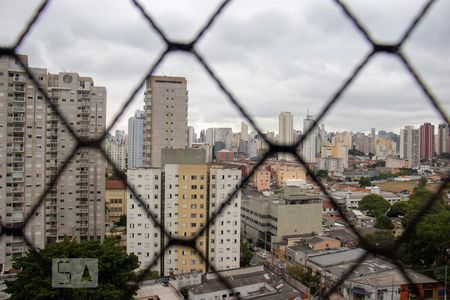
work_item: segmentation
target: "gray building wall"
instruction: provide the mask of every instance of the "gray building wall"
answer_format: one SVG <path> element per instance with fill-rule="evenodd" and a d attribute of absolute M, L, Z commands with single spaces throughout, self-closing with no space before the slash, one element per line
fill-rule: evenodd
<path fill-rule="evenodd" d="M 161 155 L 162 149 L 184 149 L 187 144 L 187 113 L 188 99 L 187 82 L 185 78 L 181 77 L 157 76 L 151 76 L 147 82 L 145 99 L 144 144 L 144 165 L 150 167 L 161 167 Z"/>
<path fill-rule="evenodd" d="M 128 165 L 127 163 L 128 169 L 139 168 L 143 167 L 144 163 L 143 157 L 144 147 L 144 115 L 143 111 L 136 111 L 134 116 L 128 119 Z"/>

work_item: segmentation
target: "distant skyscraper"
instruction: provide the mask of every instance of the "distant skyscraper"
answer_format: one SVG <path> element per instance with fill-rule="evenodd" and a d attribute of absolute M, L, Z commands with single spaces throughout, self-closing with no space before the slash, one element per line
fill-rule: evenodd
<path fill-rule="evenodd" d="M 241 130 L 240 137 L 242 141 L 247 141 L 249 140 L 248 131 L 248 126 L 245 122 L 241 122 Z"/>
<path fill-rule="evenodd" d="M 310 132 L 310 133 L 307 138 L 303 140 L 303 144 L 302 153 L 303 159 L 308 163 L 312 163 L 316 162 L 316 143 L 317 127 Z M 314 122 L 314 120 L 312 116 L 308 114 L 304 120 L 303 123 L 303 132 L 306 133 L 309 128 L 313 126 Z"/>
<path fill-rule="evenodd" d="M 144 130 L 144 112 L 140 110 L 137 110 L 134 116 L 128 119 L 128 169 L 139 168 L 143 167 L 144 163 L 143 160 Z"/>
<path fill-rule="evenodd" d="M 192 147 L 192 144 L 196 142 L 195 139 L 195 131 L 194 127 L 190 126 L 188 126 L 187 137 L 187 145 L 188 147 Z"/>
<path fill-rule="evenodd" d="M 295 142 L 294 140 L 293 117 L 291 113 L 289 112 L 281 112 L 279 116 L 279 144 L 284 145 L 291 145 Z M 291 155 L 287 153 L 279 153 L 278 156 L 279 160 L 291 160 L 293 159 L 292 155 Z"/>
<path fill-rule="evenodd" d="M 448 124 L 444 123 L 440 124 L 439 124 L 438 128 L 437 143 L 437 154 L 445 153 L 449 153 L 450 151 L 450 129 Z"/>
<path fill-rule="evenodd" d="M 187 82 L 185 78 L 181 77 L 157 76 L 150 76 L 146 84 L 145 102 L 144 141 L 144 165 L 152 167 L 161 167 L 161 153 L 162 149 L 182 149 L 186 147 L 187 141 L 187 113 L 188 99 Z"/>
<path fill-rule="evenodd" d="M 371 128 L 371 133 L 370 137 L 373 139 L 377 138 L 376 137 L 376 133 L 375 135 L 376 129 L 375 128 Z"/>
<path fill-rule="evenodd" d="M 405 128 L 400 130 L 400 158 L 408 160 L 408 168 L 418 168 L 420 164 L 420 133 L 419 129 L 416 129 L 412 126 L 405 126 Z"/>
<path fill-rule="evenodd" d="M 424 124 L 420 126 L 420 160 L 424 159 L 428 160 L 432 158 L 434 154 L 434 146 L 435 142 L 434 133 L 434 125 L 433 125 L 429 123 L 424 123 Z"/>
<path fill-rule="evenodd" d="M 125 170 L 127 167 L 126 162 L 127 164 L 127 138 L 124 131 L 116 130 L 116 136 L 108 136 L 105 140 L 105 150 L 108 155 L 119 170 Z M 113 169 L 111 165 L 107 161 L 108 172 L 112 173 Z"/>

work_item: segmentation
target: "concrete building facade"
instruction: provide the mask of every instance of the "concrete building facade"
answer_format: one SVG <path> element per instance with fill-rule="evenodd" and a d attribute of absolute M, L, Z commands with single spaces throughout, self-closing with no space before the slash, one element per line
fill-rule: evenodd
<path fill-rule="evenodd" d="M 209 228 L 209 233 L 208 256 L 211 264 L 218 270 L 237 269 L 240 265 L 240 230 L 241 192 L 239 191 L 233 198 L 230 203 L 218 217 L 216 221 L 212 222 Z M 241 171 L 234 168 L 229 168 L 222 166 L 211 166 L 209 174 L 210 189 L 209 190 L 209 218 L 213 215 L 228 198 L 231 193 L 238 187 L 241 179 Z"/>
<path fill-rule="evenodd" d="M 106 218 L 106 222 L 119 222 L 121 216 L 127 214 L 127 187 L 125 183 L 119 180 L 105 180 L 105 196 Z"/>
<path fill-rule="evenodd" d="M 419 131 L 420 129 L 420 160 L 427 159 L 425 160 L 429 160 L 434 156 L 435 148 L 435 142 L 434 125 L 433 125 L 429 123 L 424 123 L 424 124 L 420 126 Z"/>
<path fill-rule="evenodd" d="M 154 226 L 153 222 L 142 206 L 130 191 L 128 191 L 127 208 L 127 254 L 132 253 L 138 257 L 140 264 L 139 268 L 143 269 L 152 262 L 154 258 L 158 256 L 162 248 L 161 229 Z M 154 168 L 141 168 L 128 170 L 128 179 L 129 183 L 135 190 L 138 195 L 143 201 L 145 206 L 153 212 L 157 220 L 161 221 L 161 191 L 162 187 L 161 182 L 161 170 Z M 156 264 L 151 268 L 154 271 L 160 272 L 161 266 L 161 262 L 159 259 Z"/>
<path fill-rule="evenodd" d="M 28 67 L 28 57 L 20 54 L 19 59 L 4 57 L 0 58 L 0 118 L 6 121 L 0 125 L 0 167 L 3 171 L 0 177 L 0 215 L 5 225 L 11 227 L 21 227 L 29 210 L 38 200 L 48 183 L 54 178 L 58 169 L 71 153 L 75 144 L 73 137 L 57 115 L 47 103 L 44 97 L 20 65 L 20 61 Z M 69 163 L 56 184 L 46 195 L 44 204 L 38 208 L 25 228 L 24 233 L 35 247 L 42 248 L 48 242 L 54 242 L 66 236 L 76 237 L 80 240 L 91 239 L 101 239 L 104 235 L 104 158 L 94 149 L 80 149 Z M 81 138 L 90 139 L 98 138 L 105 131 L 106 111 L 106 88 L 94 86 L 92 78 L 80 76 L 76 73 L 49 74 L 45 68 L 30 68 L 33 75 L 49 96 L 49 101 L 55 104 L 75 131 Z M 11 258 L 22 255 L 26 249 L 24 242 L 20 237 L 5 236 L 0 243 L 0 263 L 5 270 L 11 268 Z"/>
<path fill-rule="evenodd" d="M 284 145 L 291 145 L 295 142 L 294 137 L 293 121 L 293 117 L 291 113 L 289 112 L 281 112 L 279 116 L 279 136 L 278 140 L 279 144 Z M 292 155 L 285 153 L 279 153 L 278 155 L 278 159 L 281 160 L 293 160 L 293 159 Z"/>
<path fill-rule="evenodd" d="M 263 245 L 270 249 L 271 243 L 280 241 L 284 235 L 301 234 L 321 233 L 322 229 L 322 199 L 315 195 L 302 193 L 297 187 L 285 187 L 283 195 L 278 195 L 267 197 L 254 198 L 242 201 L 241 217 L 242 227 L 241 231 L 245 237 Z"/>
<path fill-rule="evenodd" d="M 137 110 L 134 116 L 128 119 L 128 146 L 127 167 L 130 169 L 136 168 L 140 168 L 144 166 L 143 156 L 144 150 L 144 111 Z"/>
<path fill-rule="evenodd" d="M 314 128 L 310 133 L 307 138 L 303 140 L 302 147 L 302 156 L 306 163 L 315 163 L 316 161 L 316 144 L 317 128 Z M 305 133 L 309 128 L 313 126 L 314 122 L 314 120 L 312 116 L 308 114 L 304 120 L 303 121 L 303 132 Z"/>
<path fill-rule="evenodd" d="M 420 163 L 420 131 L 412 126 L 405 126 L 405 128 L 400 130 L 400 158 L 408 160 L 408 168 L 418 168 Z"/>
<path fill-rule="evenodd" d="M 161 167 L 161 153 L 162 149 L 182 149 L 186 148 L 187 142 L 187 113 L 188 99 L 187 82 L 185 78 L 181 77 L 157 76 L 150 76 L 146 83 L 145 102 L 144 111 L 145 115 L 144 128 L 144 165 L 150 167 Z"/>

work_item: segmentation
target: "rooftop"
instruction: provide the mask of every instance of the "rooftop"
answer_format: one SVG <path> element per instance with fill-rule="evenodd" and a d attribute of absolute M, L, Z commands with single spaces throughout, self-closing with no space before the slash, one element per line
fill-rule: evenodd
<path fill-rule="evenodd" d="M 251 298 L 258 296 L 258 299 L 282 299 L 295 298 L 301 294 L 291 286 L 282 280 L 282 278 L 266 269 L 262 266 L 255 267 L 245 268 L 219 272 L 232 288 L 238 291 L 240 287 L 255 285 L 259 283 L 264 285 L 260 287 L 255 287 L 255 290 L 251 292 Z M 197 295 L 223 291 L 228 289 L 215 275 L 214 273 L 210 273 L 202 280 L 202 284 L 193 287 L 189 289 L 190 293 Z"/>
<path fill-rule="evenodd" d="M 105 189 L 127 189 L 127 187 L 125 183 L 123 181 L 119 180 L 106 180 L 105 183 Z"/>
<path fill-rule="evenodd" d="M 365 254 L 366 252 L 364 249 L 360 248 L 353 249 L 334 253 L 321 255 L 310 258 L 310 262 L 321 267 L 326 268 L 333 266 L 355 261 Z"/>

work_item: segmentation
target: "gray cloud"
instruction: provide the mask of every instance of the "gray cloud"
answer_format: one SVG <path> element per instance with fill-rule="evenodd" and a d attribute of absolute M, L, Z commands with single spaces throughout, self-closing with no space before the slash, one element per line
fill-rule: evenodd
<path fill-rule="evenodd" d="M 293 111 L 296 128 L 300 129 L 307 108 L 316 115 L 353 69 L 370 49 L 366 41 L 332 1 L 268 1 L 233 1 L 196 47 L 224 83 L 252 115 L 263 130 L 277 130 L 278 114 L 282 111 Z M 54 1 L 19 50 L 28 55 L 32 66 L 48 68 L 50 72 L 69 70 L 93 77 L 96 83 L 107 87 L 109 97 L 108 114 L 110 118 L 121 109 L 121 105 L 165 46 L 129 1 L 104 1 Z M 394 59 L 380 55 L 369 64 L 323 122 L 330 128 L 366 131 L 373 127 L 394 131 L 407 124 L 417 124 L 427 121 L 438 123 L 439 119 L 402 65 Z M 439 0 L 405 45 L 404 52 L 446 109 L 450 109 L 450 25 L 449 21 L 450 2 Z M 237 129 L 242 118 L 194 59 L 184 54 L 170 54 L 156 72 L 162 74 L 187 76 L 190 96 L 189 122 L 199 130 L 208 126 L 230 126 Z M 353 0 L 346 2 L 378 41 L 396 41 L 425 1 L 378 1 L 364 2 Z M 172 39 L 186 41 L 194 35 L 218 5 L 219 1 L 153 1 L 142 3 L 166 34 Z M 5 45 L 12 41 L 36 5 L 34 1 L 6 1 L 0 12 L 0 26 L 11 29 L 0 32 L 0 44 Z M 143 94 L 141 92 L 117 125 L 125 129 L 128 116 L 143 105 Z"/>

